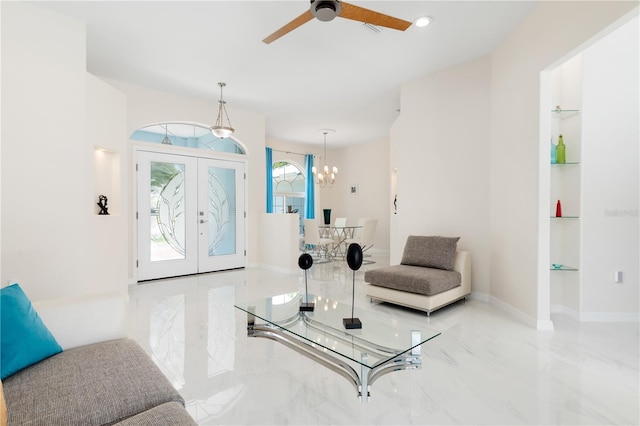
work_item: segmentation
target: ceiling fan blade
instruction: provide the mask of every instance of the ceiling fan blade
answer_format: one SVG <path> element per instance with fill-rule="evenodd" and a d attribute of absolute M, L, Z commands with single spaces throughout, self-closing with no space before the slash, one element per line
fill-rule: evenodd
<path fill-rule="evenodd" d="M 403 31 L 410 27 L 412 23 L 404 20 L 387 15 L 364 8 L 347 3 L 341 2 L 342 9 L 339 16 L 343 18 L 349 19 L 375 25 Z"/>
<path fill-rule="evenodd" d="M 291 21 L 267 37 L 263 41 L 264 43 L 269 44 L 274 41 L 285 35 L 291 31 L 299 27 L 305 23 L 313 19 L 314 17 L 309 9 L 306 12 Z"/>

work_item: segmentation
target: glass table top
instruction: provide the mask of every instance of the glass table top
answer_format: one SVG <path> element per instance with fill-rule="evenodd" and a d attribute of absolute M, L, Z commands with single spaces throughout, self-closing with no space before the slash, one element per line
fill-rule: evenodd
<path fill-rule="evenodd" d="M 424 343 L 438 336 L 439 332 L 413 324 L 406 323 L 383 313 L 355 308 L 353 316 L 361 321 L 362 329 L 346 329 L 342 319 L 352 317 L 352 306 L 327 299 L 320 296 L 309 295 L 307 301 L 316 304 L 313 312 L 299 312 L 300 303 L 307 300 L 301 293 L 295 292 L 236 304 L 235 307 L 248 313 L 248 320 L 256 319 L 256 324 L 262 323 L 286 332 L 295 338 L 322 350 L 336 354 L 369 368 L 374 368 L 410 351 L 414 350 Z"/>

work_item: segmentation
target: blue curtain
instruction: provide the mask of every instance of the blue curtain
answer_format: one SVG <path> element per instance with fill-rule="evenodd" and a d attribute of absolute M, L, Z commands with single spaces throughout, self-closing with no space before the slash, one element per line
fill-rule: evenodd
<path fill-rule="evenodd" d="M 266 154 L 266 213 L 274 213 L 273 200 L 273 168 L 272 149 L 268 147 L 265 148 Z"/>
<path fill-rule="evenodd" d="M 313 155 L 307 153 L 305 156 L 306 181 L 305 214 L 305 219 L 315 219 L 314 193 L 314 180 L 312 171 L 313 165 Z"/>

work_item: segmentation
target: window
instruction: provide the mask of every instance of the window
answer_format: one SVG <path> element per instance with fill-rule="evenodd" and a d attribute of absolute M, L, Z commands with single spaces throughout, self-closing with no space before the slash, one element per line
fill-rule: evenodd
<path fill-rule="evenodd" d="M 211 133 L 210 127 L 196 123 L 174 122 L 167 122 L 150 125 L 136 130 L 131 136 L 131 140 L 199 149 L 211 151 L 223 152 L 246 155 L 246 150 L 241 144 L 231 138 L 219 138 Z"/>
<path fill-rule="evenodd" d="M 273 197 L 274 213 L 295 213 L 299 214 L 300 220 L 300 233 L 304 232 L 302 227 L 305 214 L 305 177 L 300 167 L 287 161 L 278 161 L 273 163 L 272 174 L 273 172 Z"/>

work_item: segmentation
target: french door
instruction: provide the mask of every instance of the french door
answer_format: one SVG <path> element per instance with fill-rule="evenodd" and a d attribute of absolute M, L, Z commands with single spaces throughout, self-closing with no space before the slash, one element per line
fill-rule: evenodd
<path fill-rule="evenodd" d="M 138 281 L 245 267 L 244 229 L 244 196 L 245 186 L 243 162 L 239 162 L 143 151 L 137 151 L 137 276 Z"/>

